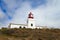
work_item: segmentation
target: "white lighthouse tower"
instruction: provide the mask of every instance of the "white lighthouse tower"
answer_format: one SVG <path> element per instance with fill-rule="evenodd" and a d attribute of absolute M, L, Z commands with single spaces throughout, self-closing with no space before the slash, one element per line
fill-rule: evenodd
<path fill-rule="evenodd" d="M 30 12 L 28 16 L 27 25 L 28 23 L 28 28 L 36 28 L 35 25 L 35 21 L 32 13 Z"/>

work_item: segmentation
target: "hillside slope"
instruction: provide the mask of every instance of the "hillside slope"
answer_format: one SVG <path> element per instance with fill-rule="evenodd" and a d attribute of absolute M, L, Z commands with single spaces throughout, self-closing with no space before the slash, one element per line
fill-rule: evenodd
<path fill-rule="evenodd" d="M 4 28 L 0 29 L 0 40 L 60 40 L 60 29 L 27 29 L 23 28 L 17 29 L 18 28 L 11 29 Z"/>

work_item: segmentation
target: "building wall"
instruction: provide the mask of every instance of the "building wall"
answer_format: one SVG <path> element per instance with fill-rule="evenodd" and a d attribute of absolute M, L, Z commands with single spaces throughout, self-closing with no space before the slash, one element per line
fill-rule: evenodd
<path fill-rule="evenodd" d="M 27 28 L 27 26 L 23 25 L 12 24 L 11 23 L 10 28 L 21 28 L 19 27 L 23 28 L 25 28 L 23 27 Z"/>
<path fill-rule="evenodd" d="M 36 29 L 34 28 L 40 29 L 44 29 L 42 28 L 46 29 L 46 27 L 42 26 L 36 26 L 35 27 L 34 21 L 32 23 L 32 21 L 30 22 L 29 20 L 29 22 L 29 26 L 22 24 L 24 25 L 18 24 L 11 24 L 10 23 L 9 28 L 21 28 L 19 27 L 23 28 L 26 27 L 24 28 L 29 28 Z M 31 26 L 30 24 L 33 23 L 34 25 L 34 26 Z"/>
<path fill-rule="evenodd" d="M 36 28 L 35 25 L 35 20 L 34 19 L 30 19 L 29 17 L 28 22 L 28 28 Z M 31 26 L 31 24 L 32 24 L 32 25 Z"/>

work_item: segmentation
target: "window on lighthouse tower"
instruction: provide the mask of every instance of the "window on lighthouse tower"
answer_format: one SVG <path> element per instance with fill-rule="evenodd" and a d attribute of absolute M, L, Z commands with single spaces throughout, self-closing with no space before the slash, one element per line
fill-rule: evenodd
<path fill-rule="evenodd" d="M 33 26 L 33 24 L 30 25 Z"/>

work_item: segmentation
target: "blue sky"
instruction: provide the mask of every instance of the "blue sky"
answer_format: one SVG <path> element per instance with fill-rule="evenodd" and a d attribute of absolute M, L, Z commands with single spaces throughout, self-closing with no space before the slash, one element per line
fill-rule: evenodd
<path fill-rule="evenodd" d="M 37 27 L 39 25 L 40 26 L 44 26 L 53 27 L 60 28 L 60 0 L 0 0 L 0 27 L 7 26 L 8 26 L 9 23 L 13 23 L 22 24 L 26 24 L 28 14 L 30 13 L 28 12 L 32 12 L 34 15 L 36 22 Z"/>

